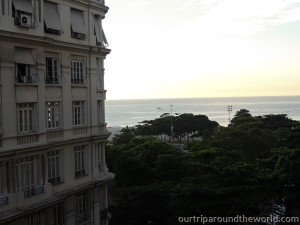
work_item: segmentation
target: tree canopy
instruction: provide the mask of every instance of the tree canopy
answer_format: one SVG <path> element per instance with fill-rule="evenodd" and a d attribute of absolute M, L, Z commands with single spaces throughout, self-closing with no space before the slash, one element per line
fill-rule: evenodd
<path fill-rule="evenodd" d="M 243 109 L 236 113 L 229 127 L 221 127 L 215 122 L 202 115 L 182 114 L 174 117 L 174 133 L 180 142 L 180 137 L 190 141 L 186 143 L 187 152 L 183 152 L 176 149 L 168 142 L 164 142 L 156 136 L 164 135 L 171 136 L 170 115 L 165 115 L 152 121 L 144 121 L 139 125 L 133 128 L 124 128 L 120 134 L 114 137 L 112 142 L 107 145 L 107 159 L 108 165 L 116 175 L 116 183 L 118 191 L 118 205 L 111 209 L 112 217 L 111 224 L 133 225 L 150 224 L 172 225 L 179 224 L 178 220 L 179 216 L 203 215 L 208 216 L 234 216 L 239 215 L 256 216 L 263 212 L 267 204 L 275 199 L 285 197 L 290 208 L 300 208 L 300 195 L 299 191 L 300 179 L 300 123 L 289 118 L 285 115 L 268 115 L 253 117 L 248 110 Z M 202 137 L 193 141 L 193 136 Z"/>

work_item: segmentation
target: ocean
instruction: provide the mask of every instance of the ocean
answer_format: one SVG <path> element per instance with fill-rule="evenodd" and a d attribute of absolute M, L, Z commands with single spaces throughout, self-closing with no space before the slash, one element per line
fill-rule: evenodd
<path fill-rule="evenodd" d="M 171 107 L 173 115 L 177 113 L 189 113 L 207 115 L 209 119 L 217 122 L 223 126 L 228 126 L 229 113 L 227 109 L 228 105 L 232 106 L 231 119 L 237 111 L 241 109 L 248 109 L 253 116 L 272 114 L 287 114 L 289 118 L 296 120 L 300 120 L 300 96 L 274 96 L 272 97 L 227 97 L 209 98 L 163 99 L 115 100 L 106 100 L 106 117 L 107 127 L 117 127 L 134 126 L 145 120 L 151 120 L 159 117 L 164 113 L 171 113 Z"/>

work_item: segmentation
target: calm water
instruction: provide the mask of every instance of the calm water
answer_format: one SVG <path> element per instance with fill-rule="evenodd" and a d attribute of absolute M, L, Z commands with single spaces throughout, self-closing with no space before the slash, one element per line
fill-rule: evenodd
<path fill-rule="evenodd" d="M 279 96 L 277 97 L 248 97 L 226 98 L 203 98 L 181 99 L 175 99 L 131 100 L 110 100 L 106 101 L 106 120 L 108 127 L 127 126 L 132 126 L 136 125 L 141 121 L 154 119 L 160 117 L 161 114 L 166 113 L 170 113 L 171 108 L 170 105 L 173 105 L 172 109 L 174 114 L 177 113 L 189 113 L 207 115 L 210 120 L 217 121 L 220 125 L 227 126 L 229 114 L 227 110 L 227 105 L 232 105 L 232 109 L 231 118 L 235 113 L 235 112 L 241 109 L 248 109 L 253 116 L 271 114 L 287 114 L 289 118 L 296 120 L 300 120 L 300 96 Z"/>

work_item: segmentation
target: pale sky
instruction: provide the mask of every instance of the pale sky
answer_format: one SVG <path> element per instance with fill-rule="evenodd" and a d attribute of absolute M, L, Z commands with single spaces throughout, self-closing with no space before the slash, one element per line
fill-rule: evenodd
<path fill-rule="evenodd" d="M 105 0 L 110 9 L 103 23 L 104 30 L 109 43 L 109 47 L 112 51 L 105 61 L 105 77 L 107 93 L 107 99 L 167 98 L 208 97 L 255 96 L 300 95 L 300 0 Z"/>

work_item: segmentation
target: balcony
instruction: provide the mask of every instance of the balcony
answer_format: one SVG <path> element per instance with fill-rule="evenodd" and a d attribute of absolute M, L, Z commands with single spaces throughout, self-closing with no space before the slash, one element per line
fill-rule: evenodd
<path fill-rule="evenodd" d="M 61 183 L 61 180 L 59 176 L 57 177 L 49 178 L 48 181 L 49 183 L 56 184 Z"/>
<path fill-rule="evenodd" d="M 47 76 L 45 79 L 45 83 L 48 84 L 59 84 L 60 83 L 58 77 L 51 77 Z"/>
<path fill-rule="evenodd" d="M 89 216 L 88 213 L 84 212 L 86 213 L 79 214 L 77 217 L 78 223 L 81 223 L 85 221 L 89 220 Z"/>
<path fill-rule="evenodd" d="M 56 131 L 48 131 L 47 134 L 47 140 L 49 140 L 63 138 L 63 130 L 58 130 Z"/>
<path fill-rule="evenodd" d="M 20 145 L 29 144 L 38 142 L 38 135 L 36 134 L 32 135 L 28 135 L 20 136 L 17 137 L 17 144 Z"/>
<path fill-rule="evenodd" d="M 107 90 L 97 89 L 96 94 L 97 92 L 97 96 L 99 99 L 106 100 L 106 94 Z"/>
<path fill-rule="evenodd" d="M 16 83 L 19 84 L 37 84 L 38 82 L 38 76 L 37 74 L 27 75 L 18 74 L 16 77 Z"/>
<path fill-rule="evenodd" d="M 83 170 L 75 171 L 75 177 L 85 176 L 85 173 L 86 175 L 84 168 Z"/>
<path fill-rule="evenodd" d="M 88 128 L 86 127 L 83 127 L 79 128 L 74 128 L 73 131 L 73 135 L 84 135 L 88 133 Z"/>
<path fill-rule="evenodd" d="M 105 5 L 105 0 L 94 0 L 94 1 L 99 3 Z"/>
<path fill-rule="evenodd" d="M 24 190 L 24 197 L 26 198 L 30 197 L 44 193 L 44 186 L 40 185 L 42 186 L 30 187 Z"/>
<path fill-rule="evenodd" d="M 9 201 L 7 196 L 0 196 L 0 206 L 8 204 Z"/>

